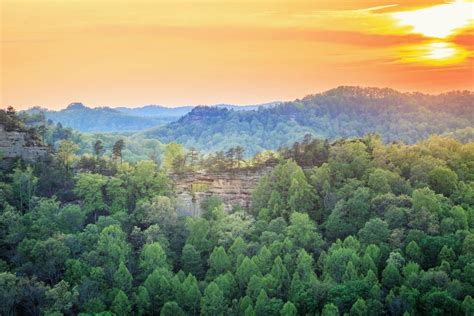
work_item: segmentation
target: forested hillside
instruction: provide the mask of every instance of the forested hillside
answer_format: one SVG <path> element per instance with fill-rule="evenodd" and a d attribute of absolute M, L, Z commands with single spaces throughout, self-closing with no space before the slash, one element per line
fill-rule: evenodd
<path fill-rule="evenodd" d="M 268 149 L 276 149 L 281 146 L 289 145 L 301 139 L 308 133 L 316 137 L 334 140 L 339 138 L 360 137 L 369 133 L 378 133 L 385 142 L 401 140 L 411 144 L 432 134 L 442 134 L 473 126 L 474 122 L 474 95 L 471 91 L 453 92 L 437 95 L 429 95 L 418 93 L 401 93 L 391 89 L 340 87 L 320 94 L 308 96 L 302 99 L 269 108 L 263 108 L 256 111 L 239 112 L 209 107 L 198 107 L 179 120 L 146 132 L 146 137 L 154 137 L 165 143 L 175 141 L 189 147 L 193 146 L 201 150 L 211 151 L 222 150 L 239 145 L 245 147 L 249 155 Z"/>
<path fill-rule="evenodd" d="M 163 106 L 151 105 L 136 108 L 122 107 L 112 108 L 108 107 L 90 108 L 80 103 L 73 103 L 61 111 L 54 111 L 36 107 L 30 109 L 24 112 L 30 115 L 43 113 L 46 120 L 50 120 L 54 123 L 58 123 L 65 127 L 71 128 L 81 132 L 135 132 L 144 130 L 163 125 L 177 120 L 191 111 L 195 106 L 185 106 L 172 108 Z M 238 111 L 245 111 L 256 110 L 260 108 L 270 108 L 280 103 L 275 102 L 258 105 L 242 106 L 223 104 L 214 105 L 218 109 L 232 109 Z"/>
<path fill-rule="evenodd" d="M 173 184 L 168 175 L 176 166 L 193 167 L 181 163 L 182 152 L 178 145 L 167 145 L 164 164 L 160 167 L 152 160 L 143 160 L 133 164 L 122 161 L 123 142 L 113 147 L 113 160 L 103 156 L 99 145 L 94 156 L 77 157 L 77 146 L 70 140 L 62 140 L 50 161 L 29 165 L 19 162 L 16 167 L 0 173 L 0 315 L 9 315 L 321 315 L 473 315 L 474 306 L 474 142 L 463 144 L 451 138 L 434 136 L 415 144 L 384 144 L 377 136 L 331 142 L 306 138 L 296 145 L 267 157 L 277 164 L 269 175 L 263 177 L 254 191 L 250 210 L 237 208 L 227 214 L 218 199 L 212 198 L 204 202 L 202 218 L 184 217 L 176 212 Z M 253 161 L 225 160 L 227 168 L 252 167 Z"/>

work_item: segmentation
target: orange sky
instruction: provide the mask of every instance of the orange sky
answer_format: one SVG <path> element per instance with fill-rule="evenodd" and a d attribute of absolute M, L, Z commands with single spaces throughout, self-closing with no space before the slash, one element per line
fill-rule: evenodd
<path fill-rule="evenodd" d="M 387 86 L 402 90 L 436 92 L 454 89 L 474 89 L 473 51 L 474 45 L 474 2 L 470 1 L 368 0 L 146 0 L 123 1 L 99 0 L 0 0 L 1 54 L 1 107 L 12 105 L 19 109 L 37 105 L 52 108 L 62 108 L 72 102 L 81 102 L 90 106 L 136 106 L 148 104 L 176 105 L 225 103 L 250 104 L 278 100 L 290 100 L 340 85 Z"/>

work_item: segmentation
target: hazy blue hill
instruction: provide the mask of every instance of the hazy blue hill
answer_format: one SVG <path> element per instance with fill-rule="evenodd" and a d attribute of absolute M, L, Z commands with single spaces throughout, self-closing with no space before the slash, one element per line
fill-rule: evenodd
<path fill-rule="evenodd" d="M 114 109 L 127 114 L 136 116 L 157 117 L 162 117 L 177 118 L 185 115 L 197 106 L 190 106 L 168 107 L 157 105 L 145 105 L 147 106 L 133 108 L 127 107 L 118 107 Z M 275 106 L 280 104 L 283 102 L 271 102 L 267 103 L 253 105 L 242 105 L 224 104 L 220 104 L 212 105 L 213 107 L 230 109 L 246 111 L 253 110 L 257 110 L 261 107 L 266 108 Z"/>
<path fill-rule="evenodd" d="M 37 108 L 30 109 L 29 112 L 44 112 L 46 118 L 55 122 L 82 132 L 130 132 L 137 131 L 172 121 L 172 118 L 167 119 L 156 117 L 143 117 L 130 115 L 108 107 L 94 108 L 87 107 L 80 103 L 72 103 L 65 109 L 58 111 L 53 111 Z"/>
<path fill-rule="evenodd" d="M 133 132 L 140 131 L 172 122 L 189 113 L 195 106 L 185 106 L 172 108 L 156 105 L 148 105 L 136 108 L 124 107 L 112 108 L 108 107 L 90 108 L 80 103 L 71 103 L 67 108 L 57 111 L 53 111 L 38 107 L 33 107 L 25 112 L 32 113 L 44 112 L 46 118 L 56 123 L 61 123 L 63 126 L 72 128 L 82 132 Z M 221 104 L 215 106 L 224 109 L 230 109 L 246 111 L 272 107 L 281 102 L 273 102 L 259 105 L 242 106 L 226 104 Z"/>
<path fill-rule="evenodd" d="M 180 117 L 190 112 L 193 108 L 193 106 L 187 106 L 177 107 L 171 108 L 158 105 L 146 105 L 146 106 L 134 108 L 124 107 L 118 107 L 114 109 L 123 113 L 136 116 L 153 117 L 164 117 L 175 118 Z"/>
<path fill-rule="evenodd" d="M 247 155 L 266 149 L 273 149 L 293 143 L 309 133 L 317 137 L 332 139 L 347 137 L 359 137 L 369 133 L 379 133 L 386 142 L 401 140 L 411 144 L 432 134 L 447 133 L 474 125 L 474 93 L 466 91 L 448 93 L 437 95 L 430 95 L 419 93 L 403 93 L 390 89 L 350 87 L 340 87 L 323 93 L 307 96 L 302 99 L 256 110 L 244 111 L 235 111 L 231 109 L 215 107 L 198 107 L 175 122 L 146 131 L 145 136 L 158 138 L 163 142 L 177 141 L 189 147 L 193 146 L 205 151 L 224 150 L 232 146 L 240 145 L 247 148 Z"/>

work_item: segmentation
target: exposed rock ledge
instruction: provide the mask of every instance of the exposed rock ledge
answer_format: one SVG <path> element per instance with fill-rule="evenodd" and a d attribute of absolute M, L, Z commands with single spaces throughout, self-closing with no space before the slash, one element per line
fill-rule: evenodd
<path fill-rule="evenodd" d="M 49 151 L 49 147 L 40 146 L 33 141 L 27 133 L 18 131 L 5 131 L 3 125 L 0 124 L 0 168 L 9 168 L 15 159 L 20 158 L 26 161 L 35 162 L 45 158 Z"/>
<path fill-rule="evenodd" d="M 198 216 L 201 214 L 200 203 L 208 197 L 213 196 L 220 198 L 224 203 L 225 210 L 229 212 L 235 205 L 239 205 L 248 210 L 251 205 L 251 194 L 261 177 L 271 171 L 271 167 L 266 168 L 254 171 L 248 170 L 242 170 L 230 172 L 212 173 L 197 172 L 193 173 L 175 174 L 171 176 L 174 181 L 175 185 L 178 212 L 185 215 Z"/>

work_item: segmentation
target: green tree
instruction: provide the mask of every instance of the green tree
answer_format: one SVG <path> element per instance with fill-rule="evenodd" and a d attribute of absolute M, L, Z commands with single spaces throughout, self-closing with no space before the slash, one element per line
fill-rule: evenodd
<path fill-rule="evenodd" d="M 107 181 L 105 177 L 99 174 L 81 173 L 76 176 L 76 185 L 74 191 L 83 201 L 83 210 L 87 213 L 91 213 L 103 210 L 107 207 L 106 206 L 103 194 L 103 188 Z"/>
<path fill-rule="evenodd" d="M 230 261 L 224 248 L 222 247 L 216 247 L 211 254 L 208 261 L 209 265 L 209 269 L 207 273 L 208 278 L 212 279 L 216 277 L 216 276 L 224 273 L 230 269 Z"/>
<path fill-rule="evenodd" d="M 147 227 L 154 224 L 159 224 L 165 231 L 169 231 L 171 227 L 175 225 L 178 217 L 172 202 L 171 199 L 165 196 L 154 196 L 151 201 L 145 200 L 139 201 L 135 209 L 134 215 L 138 226 Z"/>
<path fill-rule="evenodd" d="M 297 310 L 294 304 L 289 301 L 287 302 L 286 302 L 282 309 L 280 313 L 281 316 L 296 316 L 297 314 Z"/>
<path fill-rule="evenodd" d="M 56 155 L 56 157 L 58 161 L 65 169 L 67 173 L 68 173 L 72 165 L 77 159 L 77 158 L 76 154 L 79 149 L 79 146 L 72 142 L 68 140 L 62 140 L 59 145 Z"/>
<path fill-rule="evenodd" d="M 291 216 L 290 221 L 291 223 L 288 227 L 288 235 L 294 243 L 296 247 L 305 249 L 309 251 L 315 251 L 323 246 L 324 242 L 320 234 L 316 231 L 316 227 L 313 221 L 309 218 L 308 214 L 294 212 Z"/>
<path fill-rule="evenodd" d="M 100 233 L 96 248 L 97 252 L 97 257 L 95 258 L 100 265 L 107 269 L 107 273 L 114 273 L 121 262 L 126 262 L 131 250 L 129 245 L 126 240 L 126 236 L 122 229 L 117 225 L 111 225 L 104 228 Z"/>
<path fill-rule="evenodd" d="M 242 262 L 237 269 L 236 272 L 235 276 L 240 288 L 243 290 L 247 285 L 250 280 L 251 277 L 255 275 L 257 276 L 261 276 L 261 272 L 259 271 L 258 267 L 253 260 L 247 257 L 245 257 Z"/>
<path fill-rule="evenodd" d="M 113 160 L 117 160 L 120 159 L 120 163 L 122 164 L 123 156 L 123 149 L 125 145 L 125 143 L 123 139 L 118 139 L 114 144 L 112 150 L 112 156 Z"/>
<path fill-rule="evenodd" d="M 417 241 L 410 241 L 406 247 L 405 252 L 405 253 L 408 259 L 414 262 L 418 263 L 422 263 L 423 259 L 423 255 L 421 249 L 416 242 Z"/>
<path fill-rule="evenodd" d="M 58 283 L 51 289 L 50 289 L 45 293 L 47 300 L 51 302 L 51 308 L 50 312 L 56 312 L 65 314 L 69 313 L 78 295 L 77 291 L 69 289 L 69 284 L 63 280 Z"/>
<path fill-rule="evenodd" d="M 163 268 L 167 269 L 168 267 L 167 259 L 166 254 L 159 242 L 154 242 L 150 244 L 146 244 L 140 254 L 139 265 L 140 270 L 141 270 L 143 275 L 145 276 L 151 273 L 154 269 L 159 268 Z"/>
<path fill-rule="evenodd" d="M 360 241 L 364 244 L 368 245 L 369 244 L 378 244 L 382 243 L 387 242 L 390 234 L 390 231 L 387 223 L 379 218 L 374 218 L 365 223 L 364 227 L 358 233 Z"/>
<path fill-rule="evenodd" d="M 200 253 L 195 249 L 193 245 L 185 244 L 182 251 L 181 264 L 182 269 L 186 273 L 190 273 L 197 277 L 197 278 L 201 278 L 204 274 L 204 270 Z"/>
<path fill-rule="evenodd" d="M 211 282 L 206 288 L 202 297 L 201 302 L 201 315 L 208 315 L 213 316 L 226 315 L 226 307 L 224 297 L 222 292 L 218 286 L 215 282 Z"/>
<path fill-rule="evenodd" d="M 160 316 L 182 316 L 186 315 L 185 313 L 176 302 L 173 301 L 165 303 L 160 312 Z"/>
<path fill-rule="evenodd" d="M 173 142 L 166 145 L 164 157 L 164 167 L 169 171 L 178 173 L 184 171 L 185 164 L 186 160 L 186 154 L 183 146 L 179 144 Z"/>
<path fill-rule="evenodd" d="M 265 290 L 263 289 L 262 289 L 259 294 L 256 300 L 255 307 L 255 311 L 256 315 L 260 316 L 261 315 L 269 315 L 270 313 L 270 304 L 269 306 L 270 301 Z"/>
<path fill-rule="evenodd" d="M 0 313 L 3 315 L 14 315 L 14 308 L 19 298 L 18 293 L 20 289 L 17 287 L 18 280 L 14 274 L 7 272 L 0 272 L 0 301 L 2 302 L 0 305 Z"/>
<path fill-rule="evenodd" d="M 464 299 L 462 304 L 462 308 L 466 316 L 474 314 L 474 302 L 473 298 L 469 295 L 467 295 Z"/>
<path fill-rule="evenodd" d="M 122 261 L 119 265 L 118 270 L 115 272 L 114 277 L 114 285 L 119 289 L 120 289 L 126 293 L 130 293 L 130 292 L 132 288 L 132 284 L 133 278 L 126 266 Z"/>
<path fill-rule="evenodd" d="M 337 306 L 332 303 L 329 303 L 325 305 L 322 311 L 322 316 L 339 316 L 339 311 L 337 307 Z"/>
<path fill-rule="evenodd" d="M 367 306 L 364 300 L 365 299 L 359 298 L 353 305 L 351 308 L 350 313 L 351 316 L 363 316 L 367 315 L 368 309 L 367 311 Z"/>
<path fill-rule="evenodd" d="M 145 286 L 139 286 L 136 293 L 134 297 L 134 301 L 136 308 L 137 314 L 140 315 L 147 315 L 151 304 L 149 293 Z"/>
<path fill-rule="evenodd" d="M 37 186 L 38 182 L 38 178 L 34 175 L 32 166 L 28 166 L 24 171 L 20 167 L 16 167 L 13 171 L 12 180 L 12 187 L 14 196 L 17 201 L 17 206 L 19 210 L 24 211 L 31 211 L 31 202 L 32 198 L 35 193 Z"/>
<path fill-rule="evenodd" d="M 298 169 L 293 173 L 290 186 L 288 190 L 288 204 L 292 212 L 311 213 L 315 206 L 315 198 L 314 193 L 310 185 L 309 185 L 303 172 L 301 169 Z"/>
<path fill-rule="evenodd" d="M 176 295 L 176 299 L 179 305 L 190 315 L 198 315 L 199 313 L 201 297 L 202 297 L 199 287 L 198 282 L 194 276 L 190 274 L 186 278 L 179 288 Z"/>
<path fill-rule="evenodd" d="M 429 174 L 429 180 L 431 188 L 436 192 L 444 195 L 449 196 L 456 190 L 457 186 L 458 178 L 457 174 L 450 169 L 445 167 L 435 167 Z"/>
<path fill-rule="evenodd" d="M 385 268 L 382 273 L 382 283 L 386 288 L 390 289 L 397 286 L 401 283 L 401 277 L 397 267 L 393 263 L 389 263 Z"/>
<path fill-rule="evenodd" d="M 121 290 L 119 290 L 116 295 L 113 301 L 111 306 L 111 310 L 117 315 L 129 315 L 131 312 L 131 306 L 128 298 L 126 294 Z"/>
<path fill-rule="evenodd" d="M 115 214 L 119 212 L 123 212 L 127 210 L 127 192 L 124 187 L 124 183 L 121 179 L 113 177 L 109 179 L 105 187 L 105 190 L 109 201 L 110 213 Z"/>
<path fill-rule="evenodd" d="M 102 156 L 105 151 L 103 143 L 100 139 L 99 139 L 95 141 L 93 145 L 94 153 L 96 157 L 96 159 L 98 159 Z"/>

